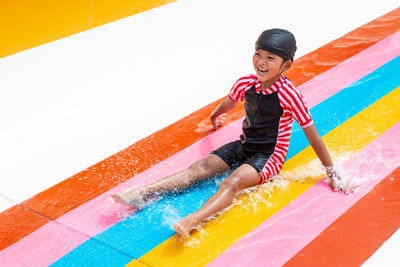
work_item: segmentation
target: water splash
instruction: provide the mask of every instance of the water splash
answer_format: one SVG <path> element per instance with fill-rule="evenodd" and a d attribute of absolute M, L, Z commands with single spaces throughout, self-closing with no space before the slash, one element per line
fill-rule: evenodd
<path fill-rule="evenodd" d="M 312 182 L 317 182 L 327 174 L 317 158 L 291 171 L 286 171 L 263 184 L 248 188 L 242 191 L 233 202 L 233 204 L 211 217 L 203 224 L 199 225 L 189 238 L 181 241 L 182 246 L 193 248 L 200 246 L 210 233 L 207 224 L 212 220 L 219 217 L 217 223 L 223 223 L 223 218 L 222 214 L 230 210 L 232 207 L 237 206 L 248 211 L 256 213 L 261 205 L 273 208 L 275 204 L 269 200 L 275 191 L 288 190 L 289 183 L 315 180 Z M 158 204 L 147 207 L 150 219 L 158 214 L 160 215 L 158 221 L 154 224 L 154 228 L 159 232 L 159 228 L 164 228 L 166 234 L 174 235 L 173 225 L 188 214 L 194 212 L 200 208 L 208 198 L 216 192 L 220 184 L 230 173 L 224 175 L 203 181 L 194 185 L 183 192 L 172 192 L 158 196 Z M 352 151 L 346 152 L 330 152 L 336 168 L 342 178 L 344 183 L 351 183 L 358 186 L 365 184 L 372 179 L 370 170 L 363 170 L 351 163 L 354 160 L 366 162 L 371 159 L 371 154 L 365 155 L 358 152 L 355 159 L 354 154 L 356 153 Z M 189 205 L 188 200 L 192 199 L 193 194 L 201 195 L 203 200 Z M 373 156 L 375 161 L 379 161 L 385 163 L 383 156 L 378 152 L 381 149 L 377 149 L 376 155 Z"/>
<path fill-rule="evenodd" d="M 162 225 L 167 227 L 172 230 L 174 230 L 173 226 L 176 222 L 181 220 L 182 218 L 179 214 L 177 209 L 171 205 L 169 204 L 165 204 L 162 210 L 161 219 L 161 223 Z"/>
<path fill-rule="evenodd" d="M 319 159 L 315 158 L 309 162 L 290 171 L 283 171 L 281 174 L 283 178 L 288 180 L 292 182 L 303 183 L 309 181 L 314 182 L 318 181 L 326 176 L 326 172 Z M 334 163 L 336 173 L 337 173 L 340 178 L 338 182 L 339 188 L 344 189 L 351 188 L 354 192 L 358 186 L 360 181 L 354 179 L 354 175 L 351 174 L 351 169 L 349 169 L 348 163 L 354 155 L 356 153 L 353 151 L 339 152 L 334 151 L 330 151 L 330 154 Z M 328 180 L 326 179 L 323 181 L 328 182 Z"/>
<path fill-rule="evenodd" d="M 389 150 L 392 148 L 386 145 L 384 146 L 380 144 L 374 144 L 373 152 L 363 152 L 357 153 L 356 157 L 355 157 L 345 164 L 340 166 L 340 173 L 345 181 L 349 181 L 353 187 L 357 189 L 361 189 L 367 186 L 371 183 L 378 179 L 382 178 L 381 174 L 383 170 L 389 170 L 392 168 L 393 160 L 397 159 L 387 158 L 383 155 L 383 151 Z M 350 162 L 357 162 L 357 164 L 353 164 Z"/>
<path fill-rule="evenodd" d="M 184 240 L 181 239 L 181 241 L 184 247 L 193 248 L 199 247 L 204 240 L 207 235 L 208 237 L 208 232 L 203 229 L 205 228 L 201 227 L 205 224 L 202 224 L 196 228 L 197 233 L 190 235 L 190 237 Z"/>
<path fill-rule="evenodd" d="M 239 197 L 234 203 L 233 205 L 240 205 L 244 209 L 251 210 L 256 214 L 258 205 L 262 203 L 268 207 L 275 207 L 276 205 L 267 200 L 271 198 L 273 192 L 277 190 L 284 190 L 289 186 L 289 181 L 281 176 L 275 176 L 269 181 L 261 185 L 250 187 L 241 191 L 239 196 L 245 195 L 247 200 L 246 202 L 243 197 Z"/>

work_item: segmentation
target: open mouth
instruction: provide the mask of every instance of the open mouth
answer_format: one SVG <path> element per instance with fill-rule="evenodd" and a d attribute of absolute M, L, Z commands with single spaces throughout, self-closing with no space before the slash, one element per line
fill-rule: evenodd
<path fill-rule="evenodd" d="M 266 74 L 268 71 L 267 69 L 264 69 L 257 67 L 258 72 L 262 75 Z"/>

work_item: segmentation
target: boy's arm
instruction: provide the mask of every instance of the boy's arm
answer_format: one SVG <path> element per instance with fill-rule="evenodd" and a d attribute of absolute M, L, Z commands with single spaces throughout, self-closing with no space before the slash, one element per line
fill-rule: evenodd
<path fill-rule="evenodd" d="M 314 124 L 312 124 L 312 125 L 304 129 L 304 132 L 310 144 L 314 150 L 320 160 L 322 164 L 325 168 L 333 167 L 333 164 L 328 151 L 327 151 L 326 147 L 318 133 Z"/>
<path fill-rule="evenodd" d="M 340 178 L 333 168 L 333 164 L 328 151 L 326 147 L 318 133 L 314 124 L 304 129 L 305 134 L 310 144 L 314 150 L 321 162 L 325 169 L 328 176 L 328 181 L 333 190 L 336 191 L 340 189 L 345 192 L 349 192 L 353 189 L 348 187 L 343 188 L 340 185 L 341 176 Z"/>
<path fill-rule="evenodd" d="M 214 129 L 217 129 L 222 123 L 222 121 L 218 120 L 218 117 L 223 114 L 231 110 L 235 107 L 236 103 L 236 102 L 227 97 L 226 99 L 221 102 L 215 110 L 211 113 L 210 118 L 212 123 L 214 127 Z"/>

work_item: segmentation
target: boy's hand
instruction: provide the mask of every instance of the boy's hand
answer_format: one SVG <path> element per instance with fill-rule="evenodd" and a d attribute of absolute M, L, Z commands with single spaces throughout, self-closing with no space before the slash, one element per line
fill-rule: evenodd
<path fill-rule="evenodd" d="M 210 119 L 214 128 L 214 130 L 218 129 L 222 125 L 226 118 L 226 114 L 223 114 L 217 117 L 215 117 L 211 116 Z"/>
<path fill-rule="evenodd" d="M 351 183 L 347 181 L 347 182 L 342 179 L 334 169 L 333 167 L 329 167 L 325 169 L 328 176 L 327 182 L 331 187 L 333 191 L 342 191 L 347 194 L 353 192 L 354 192 L 354 188 L 351 184 Z"/>
<path fill-rule="evenodd" d="M 211 114 L 210 117 L 210 119 L 214 129 L 215 130 L 220 127 L 223 123 L 225 119 L 226 115 L 226 111 L 227 112 L 231 110 L 235 107 L 236 103 L 228 97 L 226 97 Z"/>

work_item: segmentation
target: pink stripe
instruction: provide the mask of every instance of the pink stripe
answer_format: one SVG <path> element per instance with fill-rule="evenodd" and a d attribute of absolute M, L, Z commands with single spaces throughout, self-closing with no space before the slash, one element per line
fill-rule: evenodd
<path fill-rule="evenodd" d="M 335 94 L 342 89 L 362 78 L 367 74 L 370 73 L 396 57 L 400 54 L 400 31 L 395 33 L 367 49 L 350 58 L 339 65 L 315 77 L 299 87 L 300 91 L 305 93 L 303 95 L 309 107 L 313 107 L 324 100 Z"/>
<path fill-rule="evenodd" d="M 281 266 L 317 236 L 337 218 L 368 192 L 385 177 L 400 165 L 400 161 L 398 157 L 400 153 L 400 121 L 397 124 L 381 135 L 344 164 L 343 169 L 347 170 L 346 176 L 360 178 L 365 182 L 358 188 L 356 193 L 348 195 L 331 191 L 324 181 L 320 181 L 281 210 L 229 248 L 222 254 L 206 266 L 226 266 L 233 262 L 238 266 Z"/>
<path fill-rule="evenodd" d="M 144 185 L 158 180 L 163 177 L 187 167 L 195 160 L 203 158 L 212 150 L 224 144 L 229 140 L 237 139 L 241 131 L 241 122 L 239 120 L 230 124 L 216 132 L 149 169 L 139 174 L 122 184 L 82 205 L 57 219 L 57 223 L 53 222 L 48 223 L 34 232 L 0 252 L 0 266 L 19 266 L 23 267 L 31 265 L 25 264 L 34 258 L 35 267 L 37 262 L 41 262 L 37 266 L 48 266 L 90 238 L 121 221 L 128 215 L 133 213 L 133 210 L 128 210 L 126 206 L 120 205 L 111 201 L 109 197 L 110 192 L 120 192 L 130 188 Z M 86 236 L 77 236 L 72 232 L 65 231 L 61 225 L 62 224 L 66 225 L 70 228 L 86 234 Z M 51 247 L 51 253 L 48 251 Z"/>
<path fill-rule="evenodd" d="M 26 267 L 27 266 L 47 266 L 59 258 L 71 251 L 71 247 L 76 247 L 87 240 L 88 237 L 78 232 L 53 221 L 51 221 L 45 225 L 26 237 L 21 241 L 5 249 L 0 252 L 0 266 Z"/>
<path fill-rule="evenodd" d="M 84 238 L 77 238 L 73 235 L 54 235 L 50 233 L 59 231 L 57 224 L 51 223 L 47 224 L 16 243 L 0 252 L 0 257 L 2 261 L 10 263 L 14 266 L 25 266 L 23 258 L 48 256 L 42 258 L 45 266 L 52 263 L 91 237 L 96 235 L 122 220 L 130 212 L 125 207 L 111 202 L 108 196 L 110 191 L 122 191 L 132 187 L 148 184 L 188 166 L 196 160 L 203 158 L 212 150 L 232 140 L 236 140 L 241 133 L 241 120 L 237 120 L 207 137 L 140 174 L 111 190 L 91 200 L 56 220 L 88 235 Z M 318 76 L 299 87 L 308 103 L 313 106 L 333 95 L 350 84 L 358 80 L 395 57 L 400 53 L 400 32 L 397 32 L 378 43 L 330 70 Z M 52 245 L 52 252 L 48 255 L 46 246 L 37 246 L 41 243 Z"/>

